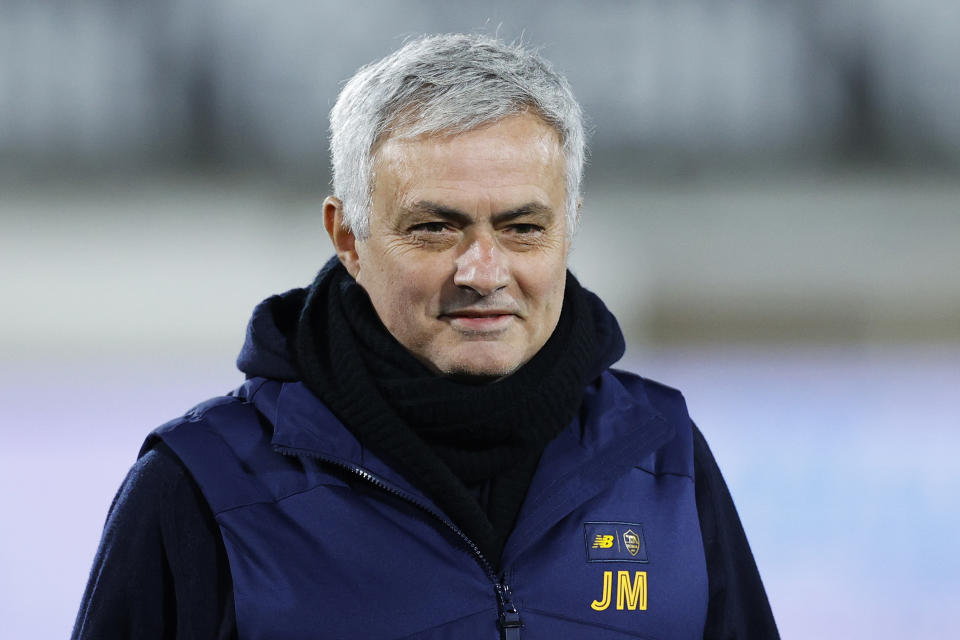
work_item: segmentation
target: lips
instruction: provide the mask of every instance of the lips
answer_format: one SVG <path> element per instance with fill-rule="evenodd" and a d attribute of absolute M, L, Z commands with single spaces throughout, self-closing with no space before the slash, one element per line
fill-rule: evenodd
<path fill-rule="evenodd" d="M 493 332 L 505 330 L 517 317 L 513 311 L 498 309 L 482 310 L 459 310 L 443 314 L 441 318 L 446 320 L 455 328 L 470 332 Z"/>

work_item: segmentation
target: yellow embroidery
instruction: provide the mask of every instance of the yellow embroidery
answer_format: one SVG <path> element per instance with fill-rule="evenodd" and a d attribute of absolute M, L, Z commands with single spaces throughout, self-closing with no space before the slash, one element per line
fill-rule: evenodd
<path fill-rule="evenodd" d="M 622 609 L 646 611 L 647 607 L 647 576 L 646 572 L 637 571 L 632 582 L 628 571 L 619 571 L 618 576 L 617 599 L 617 610 L 624 610 Z"/>
<path fill-rule="evenodd" d="M 617 589 L 616 610 L 634 610 L 647 611 L 647 573 L 643 571 L 636 571 L 632 579 L 629 571 L 617 571 Z M 601 599 L 593 601 L 590 606 L 597 611 L 607 610 L 612 601 L 613 571 L 603 571 L 603 589 Z"/>
<path fill-rule="evenodd" d="M 608 608 L 611 601 L 612 579 L 612 572 L 606 570 L 603 574 L 603 585 L 602 600 L 600 601 L 594 600 L 591 605 L 591 608 L 598 611 L 602 611 Z"/>
<path fill-rule="evenodd" d="M 597 549 L 608 549 L 613 547 L 614 541 L 614 535 L 607 535 L 597 534 L 594 540 L 592 548 Z"/>

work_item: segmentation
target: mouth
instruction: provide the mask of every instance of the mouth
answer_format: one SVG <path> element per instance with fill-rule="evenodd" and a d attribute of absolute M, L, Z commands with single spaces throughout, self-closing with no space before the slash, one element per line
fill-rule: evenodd
<path fill-rule="evenodd" d="M 494 310 L 461 310 L 443 314 L 439 317 L 456 329 L 468 333 L 489 333 L 503 331 L 518 317 L 513 311 L 493 309 Z"/>

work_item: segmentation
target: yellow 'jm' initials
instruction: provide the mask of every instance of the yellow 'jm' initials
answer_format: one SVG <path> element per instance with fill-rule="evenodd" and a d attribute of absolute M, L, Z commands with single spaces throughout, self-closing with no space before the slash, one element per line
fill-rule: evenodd
<path fill-rule="evenodd" d="M 643 611 L 647 610 L 647 573 L 642 571 L 636 571 L 632 581 L 629 571 L 617 571 L 617 587 L 616 610 L 638 610 Z M 601 600 L 594 600 L 591 604 L 591 608 L 597 611 L 607 610 L 612 601 L 613 571 L 603 571 L 603 588 Z"/>

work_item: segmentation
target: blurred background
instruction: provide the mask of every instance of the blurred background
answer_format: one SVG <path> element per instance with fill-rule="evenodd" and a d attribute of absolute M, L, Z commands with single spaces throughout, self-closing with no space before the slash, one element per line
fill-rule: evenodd
<path fill-rule="evenodd" d="M 954 638 L 960 589 L 958 470 L 960 370 L 960 4 L 949 0 L 714 0 L 497 2 L 236 1 L 0 0 L 0 613 L 6 638 L 66 638 L 72 625 L 110 502 L 148 431 L 195 404 L 241 383 L 233 364 L 253 305 L 270 294 L 307 284 L 331 252 L 319 215 L 328 187 L 326 115 L 346 77 L 423 32 L 478 31 L 535 44 L 570 80 L 590 119 L 592 157 L 586 173 L 583 225 L 572 254 L 572 269 L 619 317 L 630 344 L 622 366 L 682 389 L 731 486 L 784 638 Z"/>

